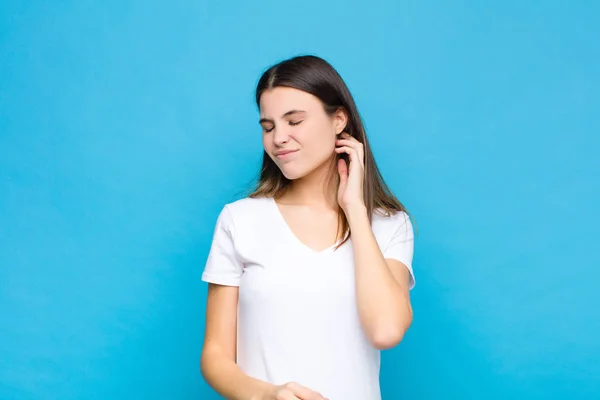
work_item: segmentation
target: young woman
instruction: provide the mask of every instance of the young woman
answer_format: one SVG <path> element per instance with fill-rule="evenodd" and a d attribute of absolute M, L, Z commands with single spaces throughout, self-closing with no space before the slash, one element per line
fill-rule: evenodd
<path fill-rule="evenodd" d="M 256 92 L 264 149 L 262 168 L 257 188 L 249 197 L 225 205 L 218 218 L 211 248 L 202 279 L 209 283 L 206 313 L 206 329 L 201 361 L 201 373 L 212 388 L 226 399 L 253 400 L 377 400 L 381 398 L 379 383 L 380 350 L 390 348 L 399 343 L 413 320 L 409 291 L 415 285 L 412 270 L 413 228 L 405 208 L 388 190 L 377 168 L 355 103 L 343 80 L 330 64 L 318 57 L 302 56 L 283 61 L 267 70 L 259 81 Z"/>

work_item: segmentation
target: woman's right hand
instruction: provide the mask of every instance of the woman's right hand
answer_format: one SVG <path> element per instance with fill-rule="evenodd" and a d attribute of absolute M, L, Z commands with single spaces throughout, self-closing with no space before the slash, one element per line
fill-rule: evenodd
<path fill-rule="evenodd" d="M 302 386 L 294 382 L 290 382 L 279 386 L 275 386 L 269 395 L 266 400 L 329 400 L 323 396 L 319 393 Z"/>

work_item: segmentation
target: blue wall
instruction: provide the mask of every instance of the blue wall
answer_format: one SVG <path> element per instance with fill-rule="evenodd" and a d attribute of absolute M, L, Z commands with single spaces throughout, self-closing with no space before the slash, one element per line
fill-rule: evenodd
<path fill-rule="evenodd" d="M 329 59 L 345 77 L 365 118 L 379 164 L 389 184 L 414 215 L 419 230 L 415 259 L 414 324 L 402 345 L 383 356 L 382 385 L 385 399 L 583 399 L 600 398 L 600 295 L 595 290 L 600 279 L 599 156 L 600 71 L 598 2 L 583 2 L 369 2 L 350 4 L 346 1 L 260 2 L 61 1 L 29 2 L 3 0 L 0 9 L 0 399 L 216 399 L 199 375 L 198 361 L 202 339 L 206 286 L 199 281 L 218 210 L 249 186 L 260 163 L 261 142 L 252 90 L 265 66 L 292 55 L 311 52 Z"/>

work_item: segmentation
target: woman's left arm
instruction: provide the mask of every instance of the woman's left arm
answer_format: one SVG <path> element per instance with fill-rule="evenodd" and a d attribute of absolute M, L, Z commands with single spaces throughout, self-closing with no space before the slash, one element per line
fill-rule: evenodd
<path fill-rule="evenodd" d="M 408 268 L 402 262 L 392 259 L 385 259 L 372 230 L 363 196 L 364 172 L 364 145 L 346 133 L 342 133 L 336 144 L 337 154 L 345 153 L 349 155 L 349 165 L 342 159 L 338 159 L 338 170 L 340 178 L 340 185 L 338 191 L 338 202 L 344 211 L 349 223 L 353 243 L 357 303 L 360 319 L 366 334 L 376 348 L 385 349 L 393 347 L 399 343 L 412 322 L 412 310 L 409 293 L 410 287 L 410 274 Z"/>
<path fill-rule="evenodd" d="M 354 257 L 357 304 L 360 319 L 366 334 L 375 347 L 379 349 L 386 349 L 396 346 L 402 339 L 412 321 L 412 310 L 409 293 L 410 275 L 408 268 L 399 261 L 391 259 L 385 259 L 373 233 L 366 209 L 363 207 L 351 208 L 346 212 L 352 234 L 352 241 Z"/>

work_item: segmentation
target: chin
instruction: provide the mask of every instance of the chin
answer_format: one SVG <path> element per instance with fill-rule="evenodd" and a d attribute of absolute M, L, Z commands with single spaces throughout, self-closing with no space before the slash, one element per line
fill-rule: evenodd
<path fill-rule="evenodd" d="M 303 171 L 299 171 L 299 170 L 295 168 L 290 168 L 289 166 L 287 167 L 280 167 L 280 170 L 284 176 L 286 178 L 290 180 L 295 180 L 303 177 L 307 174 Z"/>
<path fill-rule="evenodd" d="M 295 180 L 300 178 L 305 175 L 283 170 L 282 171 L 283 176 L 289 180 Z"/>

